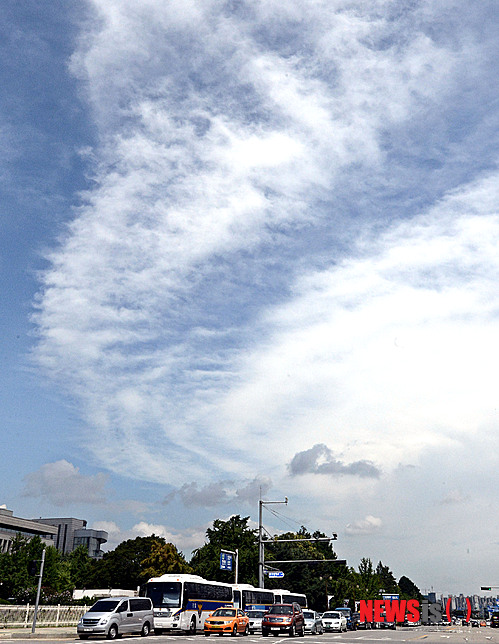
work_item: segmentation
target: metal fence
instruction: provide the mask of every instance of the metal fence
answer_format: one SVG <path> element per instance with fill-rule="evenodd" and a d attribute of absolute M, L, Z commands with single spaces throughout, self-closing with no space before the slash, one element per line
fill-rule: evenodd
<path fill-rule="evenodd" d="M 68 626 L 76 626 L 81 617 L 88 611 L 89 606 L 67 606 L 59 605 L 55 606 L 45 605 L 39 605 L 37 615 L 37 625 L 41 627 Z M 35 605 L 29 603 L 25 605 L 0 605 L 0 629 L 5 628 L 27 628 L 33 623 Z"/>

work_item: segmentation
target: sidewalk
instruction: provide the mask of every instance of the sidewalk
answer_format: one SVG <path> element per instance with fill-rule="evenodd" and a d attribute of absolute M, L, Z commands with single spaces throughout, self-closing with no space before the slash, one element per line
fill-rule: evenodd
<path fill-rule="evenodd" d="M 31 632 L 31 627 L 27 628 L 0 628 L 0 640 L 19 639 L 32 639 L 36 640 L 47 639 L 78 639 L 76 631 L 76 626 L 64 627 L 47 627 L 37 626 L 34 633 Z"/>

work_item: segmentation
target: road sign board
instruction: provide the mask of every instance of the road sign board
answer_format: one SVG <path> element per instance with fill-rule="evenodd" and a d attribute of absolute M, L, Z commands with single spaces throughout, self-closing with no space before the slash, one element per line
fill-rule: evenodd
<path fill-rule="evenodd" d="M 233 555 L 230 553 L 225 552 L 221 552 L 220 555 L 220 569 L 225 570 L 232 570 L 232 563 Z"/>
<path fill-rule="evenodd" d="M 281 571 L 269 571 L 268 573 L 268 577 L 271 578 L 282 578 L 284 577 L 284 573 Z"/>

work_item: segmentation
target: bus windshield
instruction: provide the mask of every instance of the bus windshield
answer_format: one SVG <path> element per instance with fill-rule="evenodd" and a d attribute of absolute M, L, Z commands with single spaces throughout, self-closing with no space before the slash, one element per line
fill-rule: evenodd
<path fill-rule="evenodd" d="M 151 598 L 154 608 L 177 608 L 181 607 L 181 590 L 182 584 L 179 582 L 155 582 L 147 584 L 146 595 Z"/>

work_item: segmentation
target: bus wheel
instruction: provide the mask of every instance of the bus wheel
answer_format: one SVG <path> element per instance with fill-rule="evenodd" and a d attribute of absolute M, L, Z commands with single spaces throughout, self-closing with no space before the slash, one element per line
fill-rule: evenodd
<path fill-rule="evenodd" d="M 194 616 L 191 620 L 190 624 L 189 631 L 188 631 L 190 635 L 195 635 L 196 633 L 196 621 Z"/>

